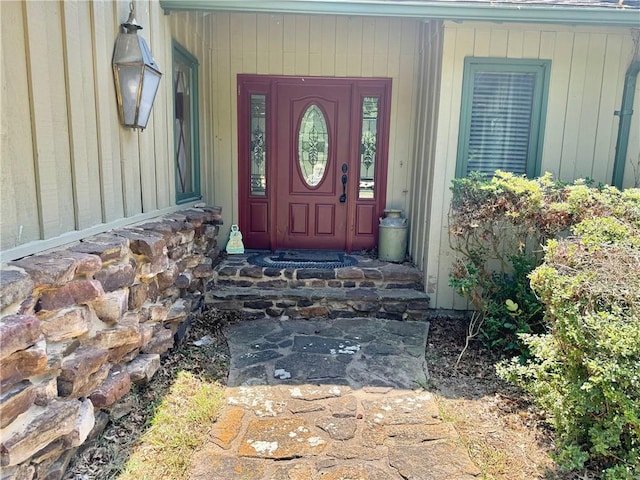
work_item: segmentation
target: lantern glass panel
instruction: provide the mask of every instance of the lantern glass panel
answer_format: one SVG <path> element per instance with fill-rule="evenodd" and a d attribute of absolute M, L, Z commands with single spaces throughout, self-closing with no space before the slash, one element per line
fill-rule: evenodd
<path fill-rule="evenodd" d="M 144 68 L 144 76 L 142 86 L 142 91 L 140 97 L 140 101 L 139 112 L 136 124 L 142 128 L 146 128 L 160 80 L 161 76 L 159 73 L 149 68 Z"/>

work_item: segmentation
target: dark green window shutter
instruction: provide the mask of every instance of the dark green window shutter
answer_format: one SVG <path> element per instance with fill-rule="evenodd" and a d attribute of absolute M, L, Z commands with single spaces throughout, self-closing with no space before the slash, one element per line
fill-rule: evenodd
<path fill-rule="evenodd" d="M 533 176 L 539 175 L 542 148 L 544 114 L 546 103 L 550 61 L 511 59 L 466 58 L 464 72 L 457 171 L 457 176 L 465 176 L 474 170 L 491 176 L 497 170 Z"/>

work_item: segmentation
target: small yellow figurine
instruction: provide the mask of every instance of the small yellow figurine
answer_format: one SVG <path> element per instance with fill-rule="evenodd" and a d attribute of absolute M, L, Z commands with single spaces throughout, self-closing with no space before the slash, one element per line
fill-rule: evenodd
<path fill-rule="evenodd" d="M 229 240 L 226 247 L 226 252 L 229 254 L 242 254 L 245 252 L 244 245 L 242 241 L 242 235 L 237 224 L 231 225 L 231 230 Z"/>

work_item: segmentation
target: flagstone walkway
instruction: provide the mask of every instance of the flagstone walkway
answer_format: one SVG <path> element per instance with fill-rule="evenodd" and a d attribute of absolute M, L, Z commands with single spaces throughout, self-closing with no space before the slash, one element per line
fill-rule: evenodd
<path fill-rule="evenodd" d="M 227 336 L 232 357 L 224 411 L 212 428 L 210 440 L 194 457 L 189 479 L 302 480 L 471 480 L 479 478 L 480 472 L 471 461 L 453 428 L 441 418 L 433 395 L 419 387 L 427 381 L 424 355 L 429 323 L 364 318 L 307 320 L 282 318 L 239 323 L 228 328 Z"/>

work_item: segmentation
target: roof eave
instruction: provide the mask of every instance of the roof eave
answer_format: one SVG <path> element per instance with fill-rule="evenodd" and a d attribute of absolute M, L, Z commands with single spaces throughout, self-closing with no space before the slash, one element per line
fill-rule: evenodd
<path fill-rule="evenodd" d="M 409 1 L 393 2 L 377 0 L 195 0 L 160 0 L 161 6 L 167 11 L 214 11 L 309 14 L 319 14 L 405 17 L 462 21 L 520 22 L 533 23 L 595 25 L 606 26 L 638 27 L 640 23 L 640 10 L 624 7 L 595 7 L 573 6 L 557 4 L 552 6 L 544 5 L 492 3 L 481 4 L 469 3 Z"/>

